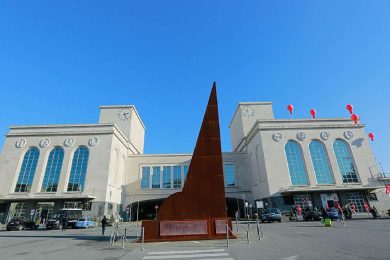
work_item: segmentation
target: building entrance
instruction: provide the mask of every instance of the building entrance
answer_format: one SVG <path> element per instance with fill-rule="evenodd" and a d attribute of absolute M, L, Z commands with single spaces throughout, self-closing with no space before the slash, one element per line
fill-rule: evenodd
<path fill-rule="evenodd" d="M 36 208 L 36 214 L 35 219 L 40 218 L 42 223 L 43 223 L 49 218 L 50 218 L 53 212 L 54 204 L 54 202 L 38 202 Z"/>
<path fill-rule="evenodd" d="M 337 207 L 339 202 L 339 201 L 338 197 L 336 193 L 329 193 L 325 194 L 320 194 L 321 197 L 322 207 L 325 208 Z"/>

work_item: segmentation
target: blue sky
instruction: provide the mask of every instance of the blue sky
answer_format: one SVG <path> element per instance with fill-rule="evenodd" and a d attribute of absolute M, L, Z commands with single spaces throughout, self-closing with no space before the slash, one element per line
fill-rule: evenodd
<path fill-rule="evenodd" d="M 212 83 L 217 81 L 223 151 L 230 151 L 229 124 L 238 103 L 245 101 L 273 101 L 276 118 L 288 118 L 287 103 L 295 104 L 295 118 L 310 118 L 309 110 L 315 107 L 319 118 L 350 116 L 344 106 L 349 103 L 353 104 L 367 130 L 377 135 L 371 146 L 386 172 L 390 172 L 389 142 L 390 72 L 390 1 L 205 1 L 77 1 L 1 0 L 0 5 L 0 147 L 4 142 L 4 137 L 10 125 L 96 123 L 98 119 L 98 105 L 135 104 L 147 128 L 144 153 L 192 153 Z"/>

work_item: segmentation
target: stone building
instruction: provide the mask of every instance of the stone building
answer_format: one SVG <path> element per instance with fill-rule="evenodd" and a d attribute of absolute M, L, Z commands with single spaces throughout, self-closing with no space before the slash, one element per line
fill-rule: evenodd
<path fill-rule="evenodd" d="M 83 215 L 100 217 L 104 215 L 134 220 L 154 217 L 162 200 L 182 188 L 192 154 L 144 154 L 145 127 L 135 107 L 127 106 L 101 106 L 98 124 L 71 125 L 12 126 L 7 134 L 0 160 L 0 221 L 4 223 L 15 215 L 31 219 L 52 214 L 61 208 L 83 208 Z M 338 203 L 343 205 L 354 203 L 357 213 L 364 211 L 365 205 L 375 205 L 381 212 L 390 209 L 390 199 L 384 188 L 390 181 L 390 176 L 380 172 L 362 123 L 355 124 L 346 118 L 320 119 L 274 119 L 272 103 L 267 102 L 239 103 L 230 125 L 232 150 L 223 154 L 228 216 L 234 216 L 237 209 L 241 216 L 254 214 L 258 207 L 278 207 L 287 213 L 294 204 L 304 207 L 329 207 Z"/>

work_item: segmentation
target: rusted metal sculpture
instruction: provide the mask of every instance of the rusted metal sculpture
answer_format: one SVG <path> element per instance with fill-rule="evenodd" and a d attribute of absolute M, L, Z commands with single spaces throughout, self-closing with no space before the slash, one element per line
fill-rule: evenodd
<path fill-rule="evenodd" d="M 182 191 L 173 194 L 164 200 L 158 213 L 157 220 L 143 221 L 142 224 L 145 229 L 145 241 L 189 240 L 198 239 L 215 239 L 226 238 L 226 223 L 231 228 L 231 220 L 227 218 L 222 157 L 216 87 L 216 83 L 214 82 L 204 117 L 186 179 Z M 229 236 L 234 238 L 234 235 L 229 232 Z"/>

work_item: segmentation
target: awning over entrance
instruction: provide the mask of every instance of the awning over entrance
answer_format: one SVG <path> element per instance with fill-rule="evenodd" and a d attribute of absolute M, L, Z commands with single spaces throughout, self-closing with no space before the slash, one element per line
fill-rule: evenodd
<path fill-rule="evenodd" d="M 346 191 L 369 191 L 369 192 L 377 189 L 384 188 L 381 186 L 373 186 L 353 185 L 340 185 L 336 186 L 316 186 L 312 187 L 306 186 L 290 186 L 290 187 L 279 192 L 283 195 L 288 195 L 296 193 L 318 192 L 325 192 Z"/>
<path fill-rule="evenodd" d="M 84 194 L 63 194 L 59 195 L 55 194 L 28 194 L 22 193 L 24 194 L 9 194 L 5 196 L 1 196 L 0 199 L 0 203 L 8 202 L 33 201 L 46 201 L 65 200 L 83 200 L 87 201 L 95 199 L 96 197 L 92 195 Z"/>

